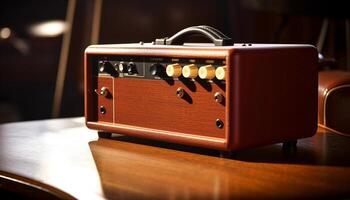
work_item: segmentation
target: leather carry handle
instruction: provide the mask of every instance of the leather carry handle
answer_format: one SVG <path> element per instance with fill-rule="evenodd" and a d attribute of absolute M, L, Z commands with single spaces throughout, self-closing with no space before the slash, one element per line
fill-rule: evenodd
<path fill-rule="evenodd" d="M 201 35 L 209 39 L 213 42 L 215 46 L 226 46 L 233 45 L 233 43 L 232 39 L 228 37 L 218 30 L 212 27 L 204 25 L 199 25 L 201 26 L 194 26 L 186 28 L 178 32 L 169 38 L 168 37 L 164 38 L 157 39 L 155 40 L 155 44 L 160 45 L 183 45 L 183 44 L 187 38 L 193 35 Z"/>

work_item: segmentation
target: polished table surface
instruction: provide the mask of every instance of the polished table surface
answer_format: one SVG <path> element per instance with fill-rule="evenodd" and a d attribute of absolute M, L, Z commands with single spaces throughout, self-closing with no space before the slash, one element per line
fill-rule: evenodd
<path fill-rule="evenodd" d="M 282 151 L 281 144 L 277 144 L 238 152 L 231 158 L 220 158 L 215 151 L 159 142 L 138 139 L 114 134 L 113 139 L 98 139 L 96 132 L 85 127 L 83 118 L 60 119 L 36 121 L 4 124 L 0 126 L 0 189 L 11 190 L 19 192 L 38 191 L 30 195 L 39 195 L 46 192 L 53 197 L 68 199 L 215 199 L 252 198 L 350 198 L 350 138 L 338 135 L 319 129 L 316 135 L 310 138 L 299 140 L 296 151 Z"/>

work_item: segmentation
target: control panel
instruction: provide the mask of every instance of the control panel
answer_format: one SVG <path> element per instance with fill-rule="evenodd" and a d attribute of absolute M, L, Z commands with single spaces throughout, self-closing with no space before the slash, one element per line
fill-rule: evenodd
<path fill-rule="evenodd" d="M 156 57 L 140 56 L 100 56 L 96 55 L 91 58 L 91 65 L 93 76 L 93 88 L 95 99 L 95 112 L 97 112 L 97 121 L 101 123 L 107 123 L 129 125 L 148 128 L 157 129 L 222 138 L 225 136 L 225 119 L 226 63 L 226 59 L 209 59 Z"/>
<path fill-rule="evenodd" d="M 217 81 L 224 83 L 226 76 L 226 61 L 217 59 L 191 59 L 173 58 L 151 57 L 140 57 L 115 56 L 111 57 L 105 57 L 97 58 L 98 72 L 99 75 L 109 75 L 113 77 L 126 78 L 133 78 L 157 80 L 162 79 L 169 80 L 190 79 L 194 81 L 199 81 L 203 80 L 208 82 Z"/>

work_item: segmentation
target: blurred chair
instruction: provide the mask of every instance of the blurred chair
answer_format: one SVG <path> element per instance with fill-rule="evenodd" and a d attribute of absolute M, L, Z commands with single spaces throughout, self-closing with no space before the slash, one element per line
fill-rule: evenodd
<path fill-rule="evenodd" d="M 67 29 L 63 36 L 63 38 L 59 62 L 56 79 L 54 95 L 52 107 L 52 118 L 74 116 L 80 116 L 83 112 L 83 51 L 88 45 L 97 43 L 99 30 L 100 15 L 102 0 L 68 0 L 66 16 Z"/>
<path fill-rule="evenodd" d="M 343 135 L 350 137 L 350 72 L 335 70 L 333 71 L 323 71 L 319 72 L 319 78 L 318 101 L 319 102 L 318 109 L 318 118 L 319 124 L 325 128 L 330 129 L 334 132 Z"/>

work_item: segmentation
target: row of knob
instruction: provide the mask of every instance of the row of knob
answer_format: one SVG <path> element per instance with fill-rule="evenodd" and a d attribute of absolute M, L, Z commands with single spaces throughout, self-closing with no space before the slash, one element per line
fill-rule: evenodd
<path fill-rule="evenodd" d="M 210 80 L 215 78 L 215 77 L 219 80 L 226 80 L 226 66 L 217 67 L 217 68 L 211 65 L 206 65 L 199 68 L 195 64 L 191 64 L 183 66 L 177 63 L 173 64 L 169 64 L 166 68 L 166 72 L 167 76 L 171 77 L 176 78 L 180 77 L 181 75 L 186 78 L 196 78 L 198 75 L 202 79 L 206 79 Z M 104 73 L 108 73 L 112 75 L 117 75 L 117 70 L 121 73 L 127 73 L 130 75 L 137 73 L 136 65 L 132 62 L 127 63 L 123 62 L 117 63 L 113 65 L 107 61 L 103 61 L 105 62 L 100 62 L 99 67 L 99 71 Z M 157 63 L 152 65 L 149 70 L 151 75 L 155 76 L 156 75 L 160 76 L 164 73 L 164 69 L 162 65 Z"/>
<path fill-rule="evenodd" d="M 219 80 L 225 80 L 226 78 L 226 66 L 223 66 L 216 68 L 214 66 L 210 65 L 203 66 L 199 68 L 194 64 L 185 65 L 184 67 L 177 63 L 173 64 L 171 64 L 166 67 L 166 74 L 170 77 L 172 77 L 176 78 L 181 76 L 181 75 L 186 78 L 195 78 L 198 76 L 202 79 L 208 79 L 210 80 L 215 78 L 215 77 Z"/>
<path fill-rule="evenodd" d="M 127 73 L 130 75 L 137 73 L 137 71 L 136 64 L 132 62 L 127 63 L 123 62 L 117 63 L 113 65 L 109 62 L 107 61 L 103 61 L 99 63 L 99 72 L 103 73 L 107 73 L 112 75 L 117 73 L 118 72 L 123 73 Z"/>

